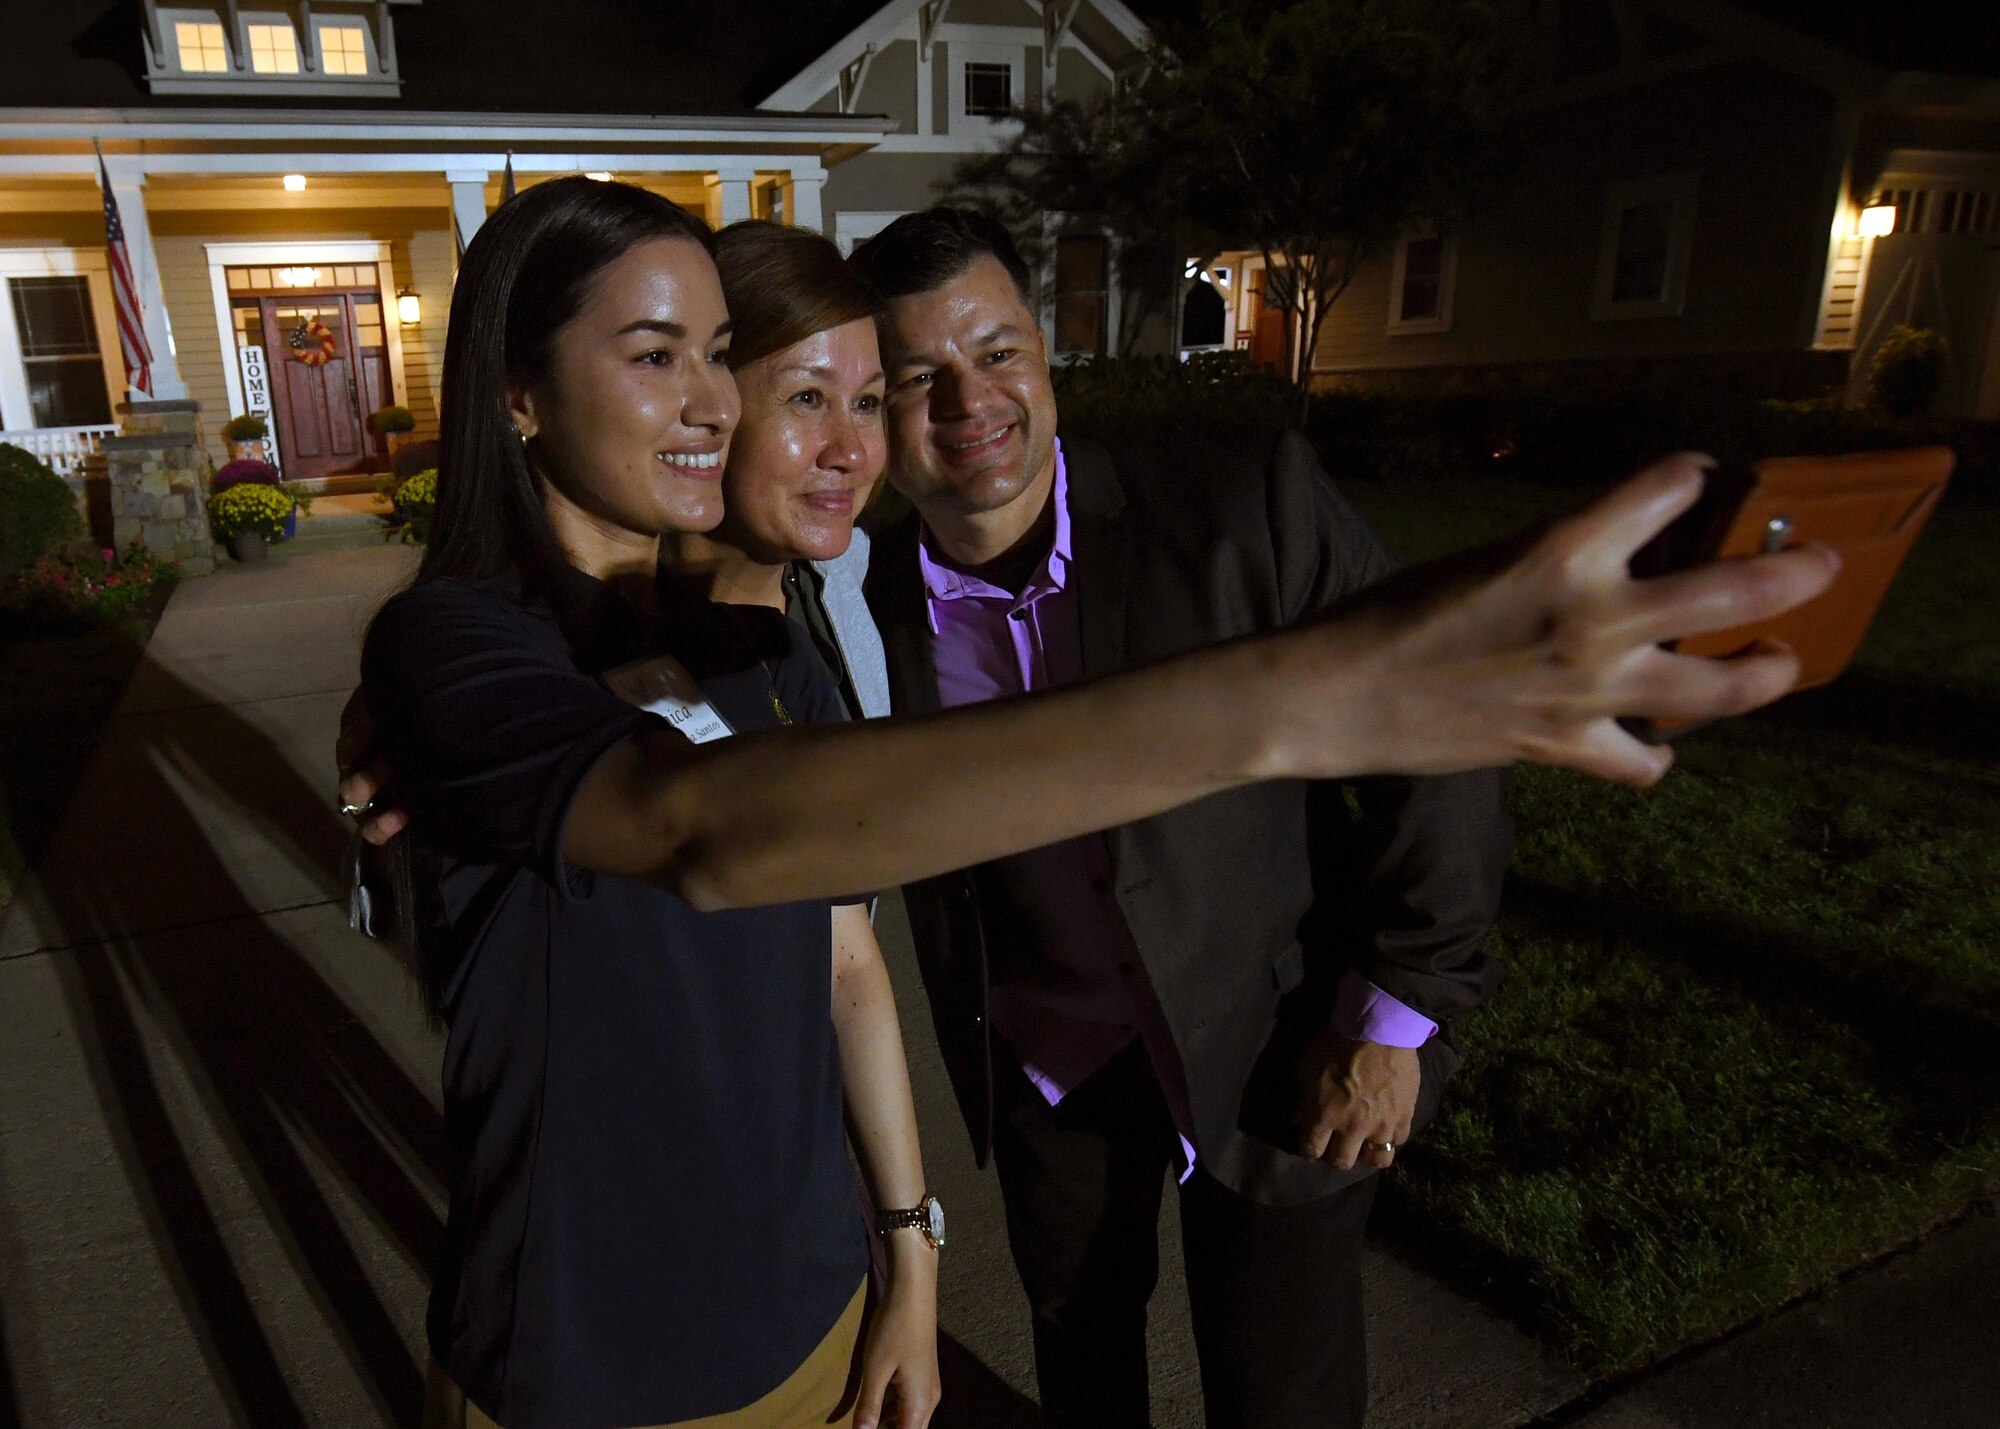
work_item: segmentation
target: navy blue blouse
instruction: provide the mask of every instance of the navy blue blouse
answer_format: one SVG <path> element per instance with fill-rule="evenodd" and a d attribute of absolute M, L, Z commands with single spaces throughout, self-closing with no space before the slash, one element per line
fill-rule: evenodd
<path fill-rule="evenodd" d="M 572 572 L 552 599 L 527 600 L 502 586 L 433 581 L 392 599 L 371 627 L 363 681 L 399 786 L 437 871 L 445 924 L 427 942 L 449 1029 L 442 1080 L 455 1183 L 428 1319 L 433 1354 L 471 1399 L 507 1429 L 590 1429 L 674 1421 L 741 1409 L 781 1383 L 830 1330 L 866 1274 L 869 1251 L 843 1132 L 841 1079 L 830 1009 L 830 903 L 820 900 L 703 914 L 659 887 L 570 867 L 561 856 L 565 819 L 582 778 L 611 745 L 662 720 L 615 697 L 595 675 L 632 658 L 673 649 L 735 729 L 841 718 L 839 694 L 804 633 L 774 613 L 701 608 L 702 616 L 649 624 L 598 584 Z"/>

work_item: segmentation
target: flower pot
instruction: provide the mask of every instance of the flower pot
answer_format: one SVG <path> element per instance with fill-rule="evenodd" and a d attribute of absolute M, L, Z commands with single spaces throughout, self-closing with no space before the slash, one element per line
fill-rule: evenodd
<path fill-rule="evenodd" d="M 289 541 L 297 535 L 298 509 L 295 504 L 287 516 L 283 530 L 278 539 L 284 541 Z"/>
<path fill-rule="evenodd" d="M 237 562 L 250 563 L 263 561 L 268 554 L 269 542 L 266 536 L 260 532 L 245 531 L 236 533 L 228 538 L 228 547 L 231 555 Z"/>
<path fill-rule="evenodd" d="M 264 438 L 255 438 L 247 440 L 228 440 L 227 445 L 231 460 L 268 460 Z"/>

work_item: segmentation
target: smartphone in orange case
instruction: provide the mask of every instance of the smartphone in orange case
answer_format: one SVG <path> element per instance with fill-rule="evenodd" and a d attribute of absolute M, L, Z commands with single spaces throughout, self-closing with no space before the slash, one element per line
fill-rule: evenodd
<path fill-rule="evenodd" d="M 1786 642 L 1800 655 L 1799 690 L 1833 681 L 1851 661 L 1889 585 L 1945 490 L 1956 458 L 1944 447 L 1827 456 L 1770 458 L 1749 467 L 1719 467 L 1710 472 L 1702 498 L 1633 557 L 1630 570 L 1638 578 L 1670 574 L 1721 559 L 1746 557 L 1811 542 L 1831 546 L 1842 556 L 1842 570 L 1832 586 L 1818 598 L 1770 620 L 1671 642 L 1667 648 L 1689 655 L 1719 657 L 1735 654 L 1762 637 Z M 1660 742 L 1706 721 L 1632 721 L 1626 726 L 1649 741 Z"/>

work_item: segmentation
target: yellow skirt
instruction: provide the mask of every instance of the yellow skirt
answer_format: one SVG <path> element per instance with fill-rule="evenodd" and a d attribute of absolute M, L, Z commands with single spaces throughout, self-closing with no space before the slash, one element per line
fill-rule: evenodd
<path fill-rule="evenodd" d="M 644 1429 L 851 1429 L 859 1385 L 859 1343 L 868 1288 L 865 1280 L 835 1325 L 802 1364 L 784 1382 L 752 1404 L 740 1410 Z M 501 1429 L 433 1362 L 429 1369 L 423 1420 L 424 1429 Z"/>

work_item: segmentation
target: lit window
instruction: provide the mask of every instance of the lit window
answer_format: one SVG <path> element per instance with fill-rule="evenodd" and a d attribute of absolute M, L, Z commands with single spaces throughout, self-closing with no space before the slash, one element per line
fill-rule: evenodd
<path fill-rule="evenodd" d="M 323 71 L 329 75 L 359 76 L 367 73 L 367 64 L 365 32 L 361 27 L 349 25 L 323 25 L 319 29 Z"/>
<path fill-rule="evenodd" d="M 986 63 L 968 62 L 964 68 L 964 113 L 974 116 L 1004 117 L 1014 108 L 1011 83 L 1012 67 L 1004 63 Z"/>
<path fill-rule="evenodd" d="M 300 66 L 295 34 L 290 24 L 252 24 L 247 27 L 253 72 L 263 74 L 298 74 Z"/>
<path fill-rule="evenodd" d="M 178 21 L 175 26 L 176 43 L 182 71 L 190 73 L 226 73 L 229 67 L 223 27 L 219 23 Z"/>

